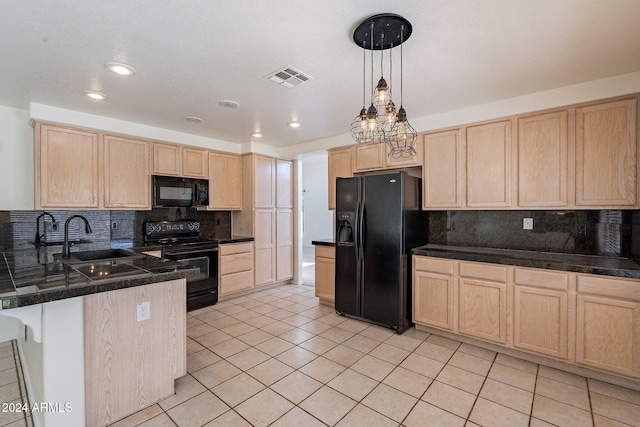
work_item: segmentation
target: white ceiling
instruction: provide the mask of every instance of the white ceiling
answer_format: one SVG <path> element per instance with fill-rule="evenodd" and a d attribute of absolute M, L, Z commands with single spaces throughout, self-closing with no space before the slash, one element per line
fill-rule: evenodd
<path fill-rule="evenodd" d="M 250 142 L 252 132 L 259 130 L 265 135 L 258 141 L 278 148 L 346 133 L 362 105 L 362 50 L 352 42 L 353 29 L 366 17 L 385 12 L 400 14 L 413 23 L 413 35 L 404 45 L 404 105 L 410 118 L 416 118 L 640 70 L 640 0 L 410 0 L 396 1 L 186 0 L 2 0 L 0 7 L 0 105 L 26 109 L 29 101 L 237 143 Z M 313 80 L 289 90 L 264 79 L 265 75 L 288 64 L 312 76 Z M 136 67 L 137 75 L 126 78 L 105 71 L 104 62 L 121 61 Z M 94 89 L 110 95 L 106 101 L 94 101 L 81 94 L 84 89 Z M 241 106 L 231 111 L 217 105 L 223 99 L 236 100 Z M 392 86 L 398 99 L 399 69 L 394 69 Z M 198 125 L 185 120 L 186 115 L 204 119 Z M 298 120 L 303 126 L 292 130 L 285 123 Z M 396 67 L 400 61 L 397 47 L 393 55 Z M 379 79 L 379 58 L 373 76 Z"/>

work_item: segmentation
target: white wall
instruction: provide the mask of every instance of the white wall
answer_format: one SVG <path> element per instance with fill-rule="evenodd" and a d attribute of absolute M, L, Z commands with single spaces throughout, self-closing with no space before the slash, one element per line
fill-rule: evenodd
<path fill-rule="evenodd" d="M 304 212 L 303 219 L 303 246 L 311 246 L 311 240 L 332 238 L 333 234 L 333 211 L 328 211 L 328 161 L 326 152 L 323 154 L 302 160 L 302 172 L 303 208 Z"/>
<path fill-rule="evenodd" d="M 0 105 L 0 210 L 30 210 L 34 208 L 34 166 L 33 143 L 33 131 L 29 124 L 29 119 L 26 111 Z"/>

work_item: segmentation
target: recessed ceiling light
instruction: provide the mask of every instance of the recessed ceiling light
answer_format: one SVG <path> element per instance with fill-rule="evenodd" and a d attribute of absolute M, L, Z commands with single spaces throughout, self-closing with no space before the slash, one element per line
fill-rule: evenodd
<path fill-rule="evenodd" d="M 262 137 L 262 134 L 258 132 L 255 132 L 250 135 L 253 137 L 259 138 Z"/>
<path fill-rule="evenodd" d="M 240 104 L 238 102 L 231 100 L 222 100 L 217 103 L 222 107 L 227 108 L 238 108 Z"/>
<path fill-rule="evenodd" d="M 302 125 L 298 122 L 290 122 L 286 124 L 288 125 L 287 126 L 291 127 L 292 128 L 297 128 L 301 126 Z"/>
<path fill-rule="evenodd" d="M 131 76 L 136 74 L 136 70 L 132 67 L 126 64 L 117 62 L 105 62 L 105 67 L 109 70 L 117 74 L 125 76 Z"/>
<path fill-rule="evenodd" d="M 83 93 L 84 94 L 89 97 L 96 100 L 103 100 L 109 97 L 105 94 L 97 91 L 89 90 L 84 90 Z"/>
<path fill-rule="evenodd" d="M 198 117 L 194 116 L 187 116 L 189 117 L 185 117 L 185 121 L 186 120 L 190 122 L 197 123 L 201 123 L 202 121 L 202 119 Z"/>

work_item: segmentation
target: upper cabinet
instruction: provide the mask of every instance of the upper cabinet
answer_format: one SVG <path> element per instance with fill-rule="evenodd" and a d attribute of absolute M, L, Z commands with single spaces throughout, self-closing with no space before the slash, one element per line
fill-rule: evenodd
<path fill-rule="evenodd" d="M 346 147 L 344 148 L 332 149 L 328 151 L 328 197 L 329 195 L 328 206 L 329 209 L 335 209 L 336 201 L 336 178 L 340 177 L 344 178 L 348 178 L 353 176 L 352 166 L 353 154 L 351 147 Z"/>
<path fill-rule="evenodd" d="M 637 119 L 637 99 L 630 99 L 587 106 L 576 109 L 576 205 L 583 207 L 633 207 L 637 205 Z"/>
<path fill-rule="evenodd" d="M 240 156 L 237 155 L 208 152 L 209 188 L 209 204 L 208 209 L 215 210 L 238 210 L 242 209 L 242 164 Z"/>
<path fill-rule="evenodd" d="M 158 142 L 154 142 L 153 147 L 153 172 L 158 175 L 181 176 L 199 178 L 207 178 L 207 151 L 202 149 Z"/>
<path fill-rule="evenodd" d="M 149 142 L 113 136 L 104 135 L 104 207 L 111 209 L 125 208 L 144 209 L 151 209 L 150 158 Z"/>
<path fill-rule="evenodd" d="M 276 181 L 275 158 L 256 155 L 253 158 L 253 173 L 255 186 L 254 199 L 254 208 L 271 208 L 275 207 L 276 190 L 275 192 Z"/>
<path fill-rule="evenodd" d="M 354 171 L 358 172 L 381 169 L 385 167 L 386 148 L 386 144 L 382 143 L 378 144 L 360 144 L 355 146 L 355 166 Z"/>
<path fill-rule="evenodd" d="M 462 207 L 464 199 L 463 188 L 464 155 L 462 134 L 461 130 L 457 129 L 424 135 L 423 184 L 423 203 L 425 207 L 442 209 Z"/>

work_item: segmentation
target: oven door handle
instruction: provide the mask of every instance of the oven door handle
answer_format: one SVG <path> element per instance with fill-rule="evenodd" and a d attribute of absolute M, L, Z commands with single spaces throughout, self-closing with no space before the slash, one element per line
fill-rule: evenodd
<path fill-rule="evenodd" d="M 169 258 L 173 256 L 190 255 L 201 254 L 205 253 L 218 252 L 219 249 L 216 247 L 217 248 L 212 248 L 196 250 L 183 251 L 175 252 L 170 251 L 172 250 L 166 251 L 163 248 L 162 255 L 165 258 L 171 259 Z"/>

